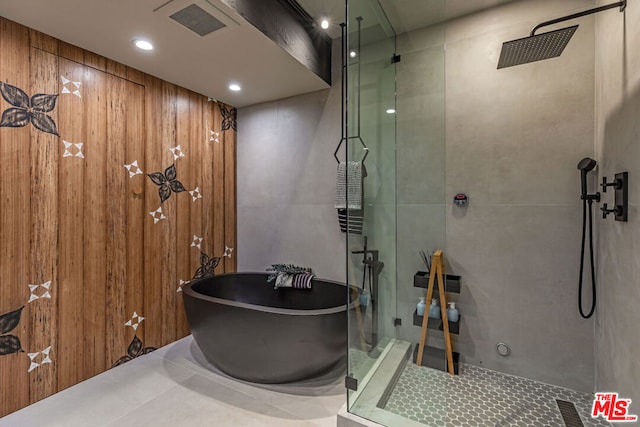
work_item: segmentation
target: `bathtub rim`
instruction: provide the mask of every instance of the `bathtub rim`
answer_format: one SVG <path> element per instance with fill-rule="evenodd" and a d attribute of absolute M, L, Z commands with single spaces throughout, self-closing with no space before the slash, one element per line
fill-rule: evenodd
<path fill-rule="evenodd" d="M 329 315 L 344 312 L 355 307 L 358 298 L 354 298 L 351 303 L 323 309 L 307 310 L 289 309 L 272 307 L 246 303 L 209 296 L 198 292 L 192 289 L 192 286 L 209 279 L 226 276 L 258 275 L 267 276 L 271 273 L 259 272 L 229 272 L 231 273 L 216 274 L 215 276 L 207 277 L 190 281 L 182 287 L 182 292 L 190 297 L 214 303 L 270 313 L 283 315 L 302 316 Z M 350 288 L 360 293 L 359 288 L 347 285 L 337 281 L 329 280 L 316 277 L 313 279 L 344 287 L 346 292 Z"/>

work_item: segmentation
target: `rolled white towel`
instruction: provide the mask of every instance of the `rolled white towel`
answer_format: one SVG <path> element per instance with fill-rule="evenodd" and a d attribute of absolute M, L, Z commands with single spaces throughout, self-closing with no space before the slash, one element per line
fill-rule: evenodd
<path fill-rule="evenodd" d="M 293 287 L 293 283 L 294 275 L 292 274 L 282 273 L 278 273 L 278 274 L 275 281 L 275 288 L 286 287 Z"/>

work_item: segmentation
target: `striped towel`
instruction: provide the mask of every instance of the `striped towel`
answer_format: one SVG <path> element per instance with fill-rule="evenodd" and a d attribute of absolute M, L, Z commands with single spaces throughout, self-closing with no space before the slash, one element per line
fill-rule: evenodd
<path fill-rule="evenodd" d="M 288 287 L 299 289 L 311 289 L 311 282 L 315 275 L 308 273 L 291 274 L 285 273 L 279 273 L 276 279 L 275 284 L 275 288 Z"/>
<path fill-rule="evenodd" d="M 363 195 L 363 166 L 361 162 L 356 162 L 350 161 L 348 162 L 339 162 L 337 170 L 335 209 L 362 209 Z"/>
<path fill-rule="evenodd" d="M 364 215 L 364 210 L 362 209 L 356 210 L 338 209 L 338 216 L 340 228 L 341 232 L 345 233 L 347 232 L 351 234 L 357 234 L 361 235 L 363 231 Z"/>
<path fill-rule="evenodd" d="M 366 168 L 362 162 L 353 162 L 342 162 L 338 165 L 336 195 L 336 202 L 335 206 L 337 210 L 340 229 L 342 233 L 362 234 L 364 218 L 364 179 L 367 175 Z M 348 196 L 348 210 L 345 202 Z"/>
<path fill-rule="evenodd" d="M 295 274 L 294 278 L 293 279 L 293 286 L 294 288 L 303 289 L 311 289 L 311 285 L 312 279 L 316 276 L 310 273 L 301 273 L 299 274 Z"/>

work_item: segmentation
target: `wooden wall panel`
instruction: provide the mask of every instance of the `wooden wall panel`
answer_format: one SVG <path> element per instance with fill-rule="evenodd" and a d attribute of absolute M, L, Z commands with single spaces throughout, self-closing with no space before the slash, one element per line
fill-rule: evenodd
<path fill-rule="evenodd" d="M 66 94 L 59 97 L 58 108 L 59 119 L 58 124 L 59 131 L 63 136 L 58 143 L 61 154 L 59 164 L 59 228 L 58 251 L 59 262 L 58 269 L 58 364 L 58 388 L 64 389 L 87 378 L 84 369 L 84 262 L 84 188 L 85 184 L 84 169 L 84 159 L 78 156 L 79 150 L 75 144 L 85 144 L 85 134 L 84 107 L 82 99 L 73 95 Z M 84 66 L 65 59 L 59 59 L 59 74 L 72 81 L 82 81 L 84 76 Z M 66 147 L 64 141 L 73 145 Z"/>
<path fill-rule="evenodd" d="M 157 223 L 149 213 L 145 218 L 144 225 L 144 305 L 142 313 L 146 320 L 142 327 L 145 345 L 157 347 L 162 345 L 162 331 L 160 327 L 154 327 L 155 322 L 159 322 L 163 319 L 162 306 L 162 279 L 164 267 L 161 263 L 162 254 L 167 248 L 163 247 L 162 235 L 166 233 L 168 229 L 167 219 L 158 219 Z M 154 77 L 146 76 L 145 83 L 145 104 L 156 108 L 146 108 L 145 115 L 145 148 L 144 170 L 146 174 L 158 172 L 163 173 L 167 166 L 163 160 L 164 145 L 162 141 L 162 108 L 157 108 L 163 104 L 162 82 Z M 158 193 L 158 187 L 149 180 L 145 178 L 145 212 L 150 213 L 162 208 L 162 216 L 167 217 L 166 207 L 160 201 Z M 137 309 L 139 314 L 141 309 Z"/>
<path fill-rule="evenodd" d="M 84 357 L 84 375 L 92 376 L 106 369 L 105 350 L 106 329 L 105 324 L 106 292 L 106 267 L 108 262 L 106 258 L 107 232 L 107 199 L 113 195 L 105 190 L 107 182 L 106 172 L 107 154 L 107 131 L 107 75 L 90 67 L 84 67 L 82 91 L 82 101 L 84 105 L 84 160 L 84 206 L 83 227 L 87 235 L 84 241 L 84 284 L 83 288 L 84 326 L 84 347 L 82 353 Z"/>
<path fill-rule="evenodd" d="M 106 166 L 104 193 L 106 227 L 105 268 L 105 297 L 104 314 L 105 328 L 110 332 L 105 337 L 105 359 L 106 367 L 111 367 L 122 356 L 121 352 L 126 345 L 124 328 L 122 328 L 123 320 L 127 318 L 126 292 L 127 242 L 126 231 L 127 185 L 128 173 L 123 165 L 128 164 L 126 156 L 127 138 L 127 123 L 126 109 L 130 108 L 127 104 L 127 85 L 132 84 L 121 78 L 107 75 L 106 90 L 106 146 L 104 150 Z"/>
<path fill-rule="evenodd" d="M 161 328 L 161 343 L 171 342 L 175 341 L 176 323 L 175 315 L 176 293 L 173 288 L 178 280 L 176 270 L 176 251 L 171 249 L 175 247 L 176 237 L 177 207 L 178 199 L 187 195 L 182 193 L 176 193 L 172 192 L 170 198 L 162 203 L 167 220 L 163 222 L 162 228 L 155 228 L 155 232 L 160 232 L 160 252 L 158 257 L 154 260 L 158 269 L 162 272 L 159 285 L 161 292 L 161 318 L 153 318 L 153 327 Z M 185 160 L 180 151 L 173 152 L 169 150 L 178 146 L 176 135 L 177 95 L 178 86 L 162 81 L 162 108 L 161 127 L 162 131 L 161 140 L 154 142 L 161 147 L 162 158 L 160 171 L 173 164 L 176 168 L 177 180 L 183 180 L 183 173 L 186 169 Z"/>
<path fill-rule="evenodd" d="M 0 82 L 22 88 L 29 97 L 37 93 L 59 96 L 46 114 L 57 129 L 47 133 L 29 123 L 22 127 L 0 126 L 0 243 L 0 278 L 0 316 L 25 306 L 19 322 L 9 331 L 0 331 L 0 387 L 7 392 L 0 393 L 0 417 L 141 354 L 128 354 L 128 348 L 135 335 L 145 348 L 163 346 L 189 333 L 181 295 L 178 291 L 179 280 L 189 280 L 200 265 L 200 251 L 191 245 L 194 235 L 203 237 L 202 252 L 221 259 L 215 273 L 234 270 L 236 257 L 223 257 L 226 246 L 235 247 L 235 131 L 222 129 L 220 105 L 194 93 L 4 19 L 0 17 Z M 163 173 L 173 164 L 185 192 L 176 187 L 162 203 L 157 186 L 147 174 Z M 9 334 L 20 339 L 23 352 L 8 352 Z M 162 207 L 163 218 L 155 223 L 151 213 Z M 170 149 L 179 146 L 184 155 L 176 159 Z M 197 187 L 202 197 L 194 201 L 190 192 Z M 126 164 L 135 172 L 134 160 L 141 171 L 131 176 Z M 2 98 L 3 111 L 12 106 Z M 33 364 L 27 353 L 36 353 Z"/>
<path fill-rule="evenodd" d="M 209 195 L 212 203 L 206 206 L 207 212 L 205 212 L 205 222 L 209 236 L 210 242 L 207 247 L 209 255 L 215 254 L 217 256 L 224 253 L 224 211 L 223 207 L 224 197 L 224 184 L 223 180 L 224 166 L 224 135 L 221 131 L 220 126 L 221 122 L 218 103 L 210 103 L 209 113 L 211 128 L 216 132 L 220 132 L 218 139 L 220 141 L 207 145 L 205 150 L 206 154 L 203 165 L 203 172 L 205 181 L 212 183 Z M 224 257 L 220 261 L 220 270 L 224 273 Z"/>
<path fill-rule="evenodd" d="M 188 280 L 191 276 L 190 254 L 195 248 L 190 246 L 194 236 L 200 233 L 191 234 L 190 222 L 191 218 L 191 198 L 187 192 L 186 194 L 175 195 L 177 207 L 176 216 L 176 238 L 174 242 L 174 250 L 176 254 L 176 280 L 173 287 L 178 288 L 179 280 Z M 177 94 L 176 125 L 176 134 L 177 142 L 188 156 L 188 168 L 180 167 L 180 181 L 186 189 L 193 189 L 191 174 L 193 170 L 193 166 L 196 161 L 195 144 L 191 144 L 190 136 L 191 132 L 190 101 L 189 90 L 179 88 Z M 175 310 L 176 326 L 175 334 L 180 337 L 185 329 L 185 320 L 179 313 L 184 310 L 181 295 L 175 292 L 176 296 Z M 180 160 L 181 166 L 184 160 Z"/>
<path fill-rule="evenodd" d="M 202 149 L 204 145 L 211 144 L 209 132 L 206 127 L 203 114 L 204 108 L 209 103 L 206 98 L 190 91 L 189 96 L 189 104 L 190 130 L 188 137 L 190 143 L 189 148 L 190 152 L 189 185 L 189 190 L 198 189 L 198 193 L 194 193 L 195 201 L 191 193 L 188 199 L 190 204 L 189 221 L 189 236 L 197 235 L 204 238 L 202 225 L 203 209 L 203 204 L 211 202 L 205 202 L 202 196 L 202 185 L 203 181 L 202 172 Z M 200 265 L 200 251 L 207 246 L 203 240 L 200 249 L 189 246 L 188 268 L 184 275 L 184 280 L 190 280 Z M 189 329 L 183 306 L 182 297 L 178 297 L 177 332 L 178 336 L 183 336 L 188 333 Z"/>
<path fill-rule="evenodd" d="M 127 243 L 126 288 L 126 301 L 125 316 L 120 319 L 120 324 L 116 323 L 116 327 L 123 325 L 135 311 L 145 317 L 147 315 L 143 312 L 145 291 L 149 278 L 145 276 L 146 270 L 145 231 L 151 217 L 146 209 L 145 202 L 145 186 L 149 180 L 144 173 L 129 177 L 129 172 L 125 172 L 127 182 L 126 203 L 126 239 Z M 147 171 L 145 163 L 145 149 L 146 143 L 145 136 L 146 110 L 145 105 L 146 91 L 144 86 L 128 82 L 127 86 L 126 97 L 126 164 L 137 162 L 143 171 Z M 137 331 L 139 337 L 144 337 L 144 321 L 135 332 L 129 327 L 124 332 L 126 346 Z M 124 344 L 119 353 L 120 357 L 127 355 Z"/>
<path fill-rule="evenodd" d="M 51 298 L 40 298 L 29 304 L 30 324 L 30 352 L 41 351 L 51 346 L 50 358 L 55 361 L 58 357 L 57 334 L 53 333 L 57 326 L 57 307 L 59 288 L 57 269 L 58 216 L 58 166 L 60 158 L 60 145 L 56 136 L 42 132 L 32 127 L 31 132 L 31 251 L 30 283 L 35 284 L 51 282 L 50 293 Z M 59 94 L 58 77 L 58 57 L 43 50 L 31 48 L 31 93 Z M 42 369 L 36 369 L 30 373 L 30 404 L 57 391 L 57 363 L 42 365 Z M 59 123 L 57 108 L 48 114 L 55 122 Z M 38 289 L 36 295 L 43 296 L 42 290 Z"/>
<path fill-rule="evenodd" d="M 236 209 L 236 132 L 232 127 L 224 132 L 224 171 L 222 175 L 222 179 L 224 183 L 224 201 L 221 209 L 224 210 L 224 238 L 225 244 L 235 248 L 236 236 L 236 226 L 237 222 Z M 236 254 L 232 252 L 230 257 L 225 257 L 224 271 L 231 272 L 236 271 Z"/>
<path fill-rule="evenodd" d="M 2 166 L 0 170 L 0 237 L 0 314 L 12 312 L 24 306 L 20 322 L 13 328 L 3 330 L 2 344 L 3 352 L 11 350 L 10 354 L 0 355 L 0 389 L 3 397 L 0 408 L 3 413 L 14 411 L 29 404 L 29 360 L 25 352 L 14 352 L 15 346 L 7 346 L 8 336 L 18 337 L 23 351 L 30 351 L 28 304 L 29 293 L 27 285 L 34 279 L 29 269 L 30 263 L 30 160 L 31 124 L 19 128 L 0 127 L 0 157 Z M 0 69 L 2 74 L 1 81 L 28 91 L 31 85 L 29 67 L 29 46 L 21 41 L 28 37 L 28 30 L 8 21 L 1 21 L 0 26 Z M 12 106 L 3 99 L 1 104 L 3 112 Z"/>
<path fill-rule="evenodd" d="M 32 29 L 30 29 L 30 46 L 37 49 L 56 55 L 58 55 L 58 40 L 52 37 Z M 56 72 L 54 75 L 58 73 Z"/>

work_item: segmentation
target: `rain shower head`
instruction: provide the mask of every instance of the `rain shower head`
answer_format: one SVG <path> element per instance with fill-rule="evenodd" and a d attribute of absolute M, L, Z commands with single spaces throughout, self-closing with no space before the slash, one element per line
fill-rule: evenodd
<path fill-rule="evenodd" d="M 578 25 L 515 40 L 504 42 L 502 48 L 497 69 L 499 69 L 542 60 L 560 56 L 578 27 Z"/>
<path fill-rule="evenodd" d="M 577 25 L 556 30 L 540 34 L 535 34 L 536 30 L 542 27 L 600 12 L 617 7 L 623 12 L 626 6 L 626 0 L 606 5 L 547 21 L 541 23 L 535 26 L 528 37 L 510 41 L 503 43 L 498 65 L 498 69 L 524 64 L 560 56 L 578 27 Z"/>

